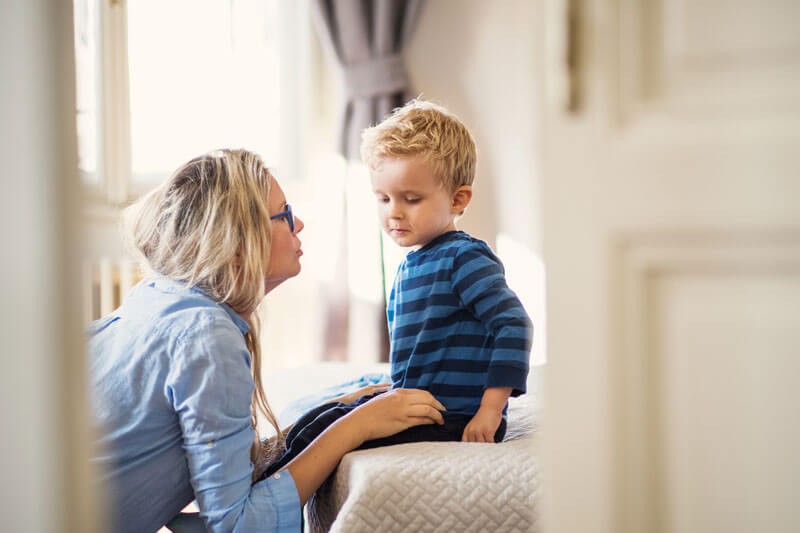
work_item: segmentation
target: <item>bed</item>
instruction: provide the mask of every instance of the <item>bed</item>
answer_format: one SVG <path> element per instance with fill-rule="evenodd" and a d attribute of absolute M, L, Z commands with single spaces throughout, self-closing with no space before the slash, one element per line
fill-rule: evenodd
<path fill-rule="evenodd" d="M 539 373 L 534 371 L 529 382 L 529 394 L 510 400 L 506 439 L 499 444 L 459 443 L 414 443 L 353 452 L 346 455 L 335 472 L 318 491 L 306 507 L 307 529 L 312 532 L 447 532 L 453 531 L 476 532 L 490 531 L 507 532 L 527 532 L 537 530 L 537 497 L 539 490 L 539 464 L 534 453 L 539 406 Z M 385 366 L 324 363 L 282 373 L 267 380 L 265 386 L 283 423 L 294 417 L 291 405 L 302 393 L 295 384 L 301 383 L 305 391 L 321 390 L 335 383 L 342 383 L 368 372 L 386 371 Z"/>

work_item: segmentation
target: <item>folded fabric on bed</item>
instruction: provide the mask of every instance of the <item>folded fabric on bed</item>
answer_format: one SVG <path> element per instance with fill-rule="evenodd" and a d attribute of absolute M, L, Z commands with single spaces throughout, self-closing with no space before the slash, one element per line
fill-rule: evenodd
<path fill-rule="evenodd" d="M 308 411 L 324 403 L 342 395 L 350 393 L 367 386 L 382 383 L 391 383 L 391 378 L 386 373 L 376 372 L 371 372 L 354 379 L 327 387 L 317 392 L 304 396 L 289 403 L 280 413 L 278 417 L 281 427 L 291 424 Z"/>

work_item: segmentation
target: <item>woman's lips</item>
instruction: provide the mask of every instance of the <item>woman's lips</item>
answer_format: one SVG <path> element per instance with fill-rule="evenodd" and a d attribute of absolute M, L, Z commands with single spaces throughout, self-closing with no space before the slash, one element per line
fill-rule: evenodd
<path fill-rule="evenodd" d="M 298 249 L 297 254 L 298 257 L 303 255 L 303 253 L 302 249 Z"/>
<path fill-rule="evenodd" d="M 409 231 L 405 229 L 394 228 L 394 229 L 389 230 L 393 233 L 401 235 L 406 233 Z"/>

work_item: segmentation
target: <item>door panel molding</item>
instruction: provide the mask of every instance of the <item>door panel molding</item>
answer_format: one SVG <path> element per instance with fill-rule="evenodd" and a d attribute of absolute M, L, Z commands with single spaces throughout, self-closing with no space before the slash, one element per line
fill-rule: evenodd
<path fill-rule="evenodd" d="M 800 231 L 777 229 L 769 230 L 616 232 L 611 239 L 609 301 L 610 336 L 609 357 L 612 445 L 613 531 L 628 532 L 647 531 L 656 533 L 677 530 L 675 521 L 692 521 L 670 506 L 667 476 L 675 476 L 675 465 L 666 463 L 667 452 L 665 448 L 667 419 L 674 409 L 665 387 L 665 370 L 669 341 L 663 337 L 666 308 L 665 288 L 680 286 L 683 280 L 711 284 L 728 279 L 766 279 L 795 288 L 800 287 Z"/>
<path fill-rule="evenodd" d="M 784 119 L 788 111 L 796 115 L 800 110 L 800 103 L 796 96 L 800 91 L 800 36 L 793 24 L 800 16 L 800 3 L 785 1 L 780 11 L 772 2 L 734 1 L 723 10 L 712 0 L 690 0 L 639 2 L 635 0 L 614 0 L 614 13 L 609 22 L 614 42 L 615 57 L 610 58 L 612 92 L 615 96 L 617 126 L 621 127 L 654 117 L 670 122 L 695 121 L 707 119 L 737 121 L 745 119 L 758 121 Z"/>

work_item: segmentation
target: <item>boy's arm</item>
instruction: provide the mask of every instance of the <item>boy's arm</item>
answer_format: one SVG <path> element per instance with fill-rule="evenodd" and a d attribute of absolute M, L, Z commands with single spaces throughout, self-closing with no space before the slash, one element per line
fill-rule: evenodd
<path fill-rule="evenodd" d="M 512 387 L 492 387 L 486 389 L 483 394 L 480 408 L 465 428 L 462 437 L 462 442 L 482 442 L 493 443 L 495 434 L 500 424 L 502 417 L 502 412 L 512 392 Z"/>
<path fill-rule="evenodd" d="M 525 393 L 533 329 L 531 321 L 514 292 L 509 289 L 506 283 L 504 269 L 499 261 L 490 250 L 482 245 L 474 245 L 462 250 L 453 260 L 452 287 L 464 307 L 486 326 L 493 336 L 494 340 L 485 387 L 487 391 L 494 388 L 511 388 L 511 397 Z"/>

